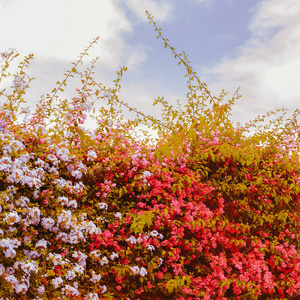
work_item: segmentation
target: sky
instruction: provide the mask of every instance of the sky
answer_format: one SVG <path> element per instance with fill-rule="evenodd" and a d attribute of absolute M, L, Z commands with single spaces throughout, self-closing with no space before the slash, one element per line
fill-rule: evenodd
<path fill-rule="evenodd" d="M 0 53 L 14 47 L 20 54 L 21 58 L 32 52 L 35 56 L 26 73 L 36 78 L 25 98 L 30 106 L 34 105 L 41 95 L 51 92 L 57 80 L 62 80 L 65 72 L 95 37 L 100 36 L 99 42 L 92 48 L 84 62 L 88 67 L 88 62 L 95 57 L 99 57 L 94 77 L 99 82 L 111 86 L 120 67 L 125 66 L 129 69 L 123 76 L 120 99 L 143 112 L 159 118 L 161 113 L 160 108 L 152 105 L 154 99 L 162 97 L 175 107 L 178 98 L 185 105 L 187 89 L 184 67 L 177 62 L 161 41 L 146 17 L 145 9 L 151 13 L 163 34 L 179 54 L 183 51 L 188 54 L 193 68 L 214 96 L 218 96 L 222 89 L 228 92 L 229 100 L 239 86 L 242 97 L 237 104 L 233 112 L 232 120 L 244 123 L 268 111 L 283 107 L 293 110 L 297 108 L 300 98 L 300 0 L 124 0 L 0 0 L 0 20 L 1 28 Z M 72 86 L 65 96 L 70 98 L 76 86 Z M 134 118 L 135 114 L 128 114 L 124 108 L 125 115 Z"/>

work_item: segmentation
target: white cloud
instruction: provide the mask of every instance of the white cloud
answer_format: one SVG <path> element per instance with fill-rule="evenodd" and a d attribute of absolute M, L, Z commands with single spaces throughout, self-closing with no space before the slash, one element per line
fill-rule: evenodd
<path fill-rule="evenodd" d="M 140 46 L 133 48 L 133 47 L 129 49 L 130 53 L 130 55 L 126 63 L 126 67 L 130 70 L 132 70 L 141 64 L 146 59 L 147 55 L 147 49 L 144 47 Z"/>
<path fill-rule="evenodd" d="M 235 59 L 227 59 L 215 66 L 212 70 L 206 71 L 206 76 L 216 79 L 214 84 L 211 85 L 214 90 L 223 88 L 233 92 L 239 85 L 244 99 L 239 108 L 239 115 L 245 117 L 252 113 L 251 117 L 276 108 L 284 107 L 294 109 L 299 102 L 300 98 L 300 87 L 299 83 L 300 63 L 300 2 L 297 0 L 269 0 L 261 2 L 249 27 L 252 33 L 252 37 L 245 44 L 240 47 L 240 54 Z"/>
<path fill-rule="evenodd" d="M 40 95 L 48 93 L 55 87 L 55 82 L 63 79 L 65 70 L 70 68 L 70 62 L 74 62 L 82 51 L 96 36 L 100 36 L 100 42 L 89 51 L 89 56 L 83 61 L 88 62 L 96 56 L 100 56 L 99 63 L 96 68 L 95 78 L 107 86 L 113 85 L 112 80 L 116 78 L 115 71 L 125 64 L 131 71 L 135 69 L 145 60 L 150 49 L 142 45 L 127 45 L 125 35 L 132 32 L 134 25 L 122 8 L 124 4 L 143 22 L 148 23 L 145 14 L 145 9 L 154 15 L 156 21 L 168 21 L 174 4 L 170 0 L 162 1 L 147 0 L 143 1 L 126 0 L 122 2 L 115 0 L 54 0 L 50 1 L 40 0 L 0 0 L 0 15 L 1 23 L 6 25 L 1 34 L 0 53 L 10 48 L 16 48 L 22 56 L 32 53 L 36 55 L 26 73 L 38 78 L 31 83 L 31 87 L 24 97 L 33 108 Z M 130 105 L 135 106 L 135 101 L 137 97 L 146 101 L 147 96 L 140 90 L 141 95 L 133 87 L 127 95 L 131 101 Z M 66 91 L 61 97 L 68 98 L 75 96 L 75 85 L 72 80 L 67 83 Z"/>
<path fill-rule="evenodd" d="M 129 22 L 122 11 L 109 0 L 103 0 L 99 1 L 91 0 L 86 0 L 83 2 L 79 0 L 54 0 L 50 1 L 40 0 L 21 0 L 12 2 L 10 5 L 4 5 L 0 12 L 0 18 L 5 27 L 1 36 L 1 45 L 4 49 L 13 47 L 25 54 L 33 52 L 41 57 L 47 58 L 56 58 L 68 60 L 74 60 L 88 43 L 93 40 L 96 36 L 100 36 L 100 45 L 95 52 L 107 61 L 115 62 L 116 58 L 116 52 L 122 49 L 123 45 L 121 33 L 131 31 L 131 26 Z"/>
<path fill-rule="evenodd" d="M 144 1 L 136 0 L 126 0 L 127 4 L 129 8 L 135 12 L 141 19 L 146 20 L 147 20 L 147 18 L 145 12 L 147 10 L 154 16 L 156 21 L 167 21 L 170 16 L 172 9 L 171 1 L 163 1 L 161 0 L 156 2 L 152 0 L 142 0 Z"/>

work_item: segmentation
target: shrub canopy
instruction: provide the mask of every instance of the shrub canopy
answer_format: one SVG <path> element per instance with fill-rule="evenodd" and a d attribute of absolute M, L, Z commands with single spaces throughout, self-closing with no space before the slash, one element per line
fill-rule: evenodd
<path fill-rule="evenodd" d="M 300 289 L 299 222 L 300 218 L 299 199 L 299 129 L 296 110 L 290 119 L 284 120 L 284 110 L 277 110 L 255 120 L 244 126 L 234 125 L 229 116 L 238 94 L 228 100 L 225 92 L 214 98 L 190 66 L 185 54 L 178 54 L 164 37 L 149 13 L 148 19 L 171 52 L 187 70 L 187 85 L 189 90 L 185 109 L 175 109 L 161 98 L 155 100 L 154 105 L 163 105 L 162 121 L 131 108 L 118 98 L 121 77 L 126 68 L 121 68 L 112 88 L 105 88 L 92 77 L 95 59 L 86 71 L 79 71 L 80 63 L 97 38 L 84 51 L 52 93 L 41 98 L 33 114 L 21 106 L 31 79 L 26 76 L 25 70 L 33 56 L 29 55 L 20 63 L 19 72 L 13 75 L 8 72 L 9 64 L 19 55 L 13 50 L 1 54 L 1 79 L 13 76 L 11 94 L 4 90 L 0 91 L 3 101 L 0 114 L 0 299 L 140 299 L 298 299 Z M 79 75 L 83 81 L 74 98 L 62 100 L 58 97 L 70 76 Z M 140 123 L 157 130 L 158 139 L 142 138 L 135 134 Z M 84 121 L 91 110 L 98 127 L 92 132 L 84 128 Z M 138 113 L 136 119 L 125 121 L 122 113 L 122 105 Z M 108 101 L 97 113 L 94 105 L 96 100 Z M 267 126 L 263 121 L 275 114 Z M 24 121 L 20 122 L 20 114 L 25 114 Z"/>

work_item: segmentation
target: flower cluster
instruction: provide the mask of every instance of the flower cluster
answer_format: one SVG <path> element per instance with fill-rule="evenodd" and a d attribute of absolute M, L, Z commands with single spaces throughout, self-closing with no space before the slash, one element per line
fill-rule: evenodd
<path fill-rule="evenodd" d="M 277 131 L 247 136 L 247 128 L 234 127 L 226 117 L 228 106 L 221 105 L 222 96 L 208 112 L 213 117 L 206 119 L 195 113 L 201 111 L 201 100 L 191 101 L 175 127 L 172 116 L 181 115 L 163 102 L 167 129 L 157 126 L 159 137 L 154 145 L 134 137 L 132 127 L 139 123 L 120 120 L 113 100 L 117 100 L 118 80 L 114 89 L 100 88 L 91 77 L 92 69 L 88 69 L 82 78 L 82 88 L 75 91 L 79 94 L 70 100 L 58 100 L 55 93 L 65 85 L 65 81 L 39 102 L 32 117 L 28 109 L 20 108 L 26 117 L 20 126 L 17 115 L 21 97 L 14 97 L 25 92 L 27 78 L 24 72 L 15 75 L 13 81 L 14 90 L 0 110 L 0 299 L 83 299 L 88 300 L 111 299 L 177 299 L 273 299 L 300 296 L 300 258 L 298 246 L 300 213 L 300 190 L 298 186 L 300 175 L 299 156 L 294 153 L 300 146 L 297 136 L 299 129 L 295 124 L 282 135 L 277 135 L 277 145 L 272 135 Z M 111 109 L 102 108 L 99 113 L 97 130 L 91 132 L 82 127 L 94 101 L 87 101 L 91 97 L 106 99 Z M 2 61 L 7 61 L 14 54 L 10 51 L 1 53 Z M 75 72 L 84 54 L 67 76 Z M 172 127 L 179 132 L 170 134 Z"/>

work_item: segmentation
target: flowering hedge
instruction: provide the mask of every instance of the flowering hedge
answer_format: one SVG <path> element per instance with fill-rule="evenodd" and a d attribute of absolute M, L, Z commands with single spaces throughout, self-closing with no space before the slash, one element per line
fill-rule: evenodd
<path fill-rule="evenodd" d="M 124 68 L 120 70 L 114 88 L 105 88 L 91 77 L 94 64 L 83 73 L 78 70 L 79 64 L 96 39 L 81 55 L 78 61 L 57 88 L 42 98 L 33 114 L 26 108 L 19 107 L 30 81 L 24 70 L 32 56 L 26 57 L 20 65 L 20 72 L 12 76 L 8 71 L 9 63 L 19 55 L 13 50 L 2 53 L 2 77 L 13 76 L 11 94 L 0 91 L 0 96 L 6 99 L 0 110 L 0 299 L 179 299 L 298 299 L 300 292 L 300 260 L 298 244 L 300 230 L 299 187 L 300 174 L 297 110 L 289 121 L 284 124 L 281 117 L 271 122 L 269 127 L 259 127 L 260 118 L 245 126 L 234 126 L 228 117 L 235 99 L 222 104 L 225 94 L 213 98 L 191 68 L 186 58 L 181 58 L 171 46 L 173 53 L 187 69 L 189 94 L 186 110 L 175 110 L 160 98 L 154 101 L 163 105 L 163 122 L 133 110 L 143 117 L 130 121 L 123 120 L 117 105 L 129 106 L 117 97 Z M 71 74 L 82 76 L 82 85 L 71 100 L 61 100 L 58 96 Z M 96 99 L 107 100 L 108 107 L 101 107 L 96 118 L 97 128 L 93 133 L 82 126 Z M 160 135 L 155 143 L 140 139 L 134 134 L 137 124 L 150 124 Z M 163 38 L 152 17 L 148 15 L 150 21 L 169 47 L 168 41 Z M 248 135 L 249 128 L 257 128 L 256 133 Z M 20 114 L 25 114 L 24 120 L 20 122 Z M 193 80 L 197 81 L 197 87 L 192 84 Z"/>

